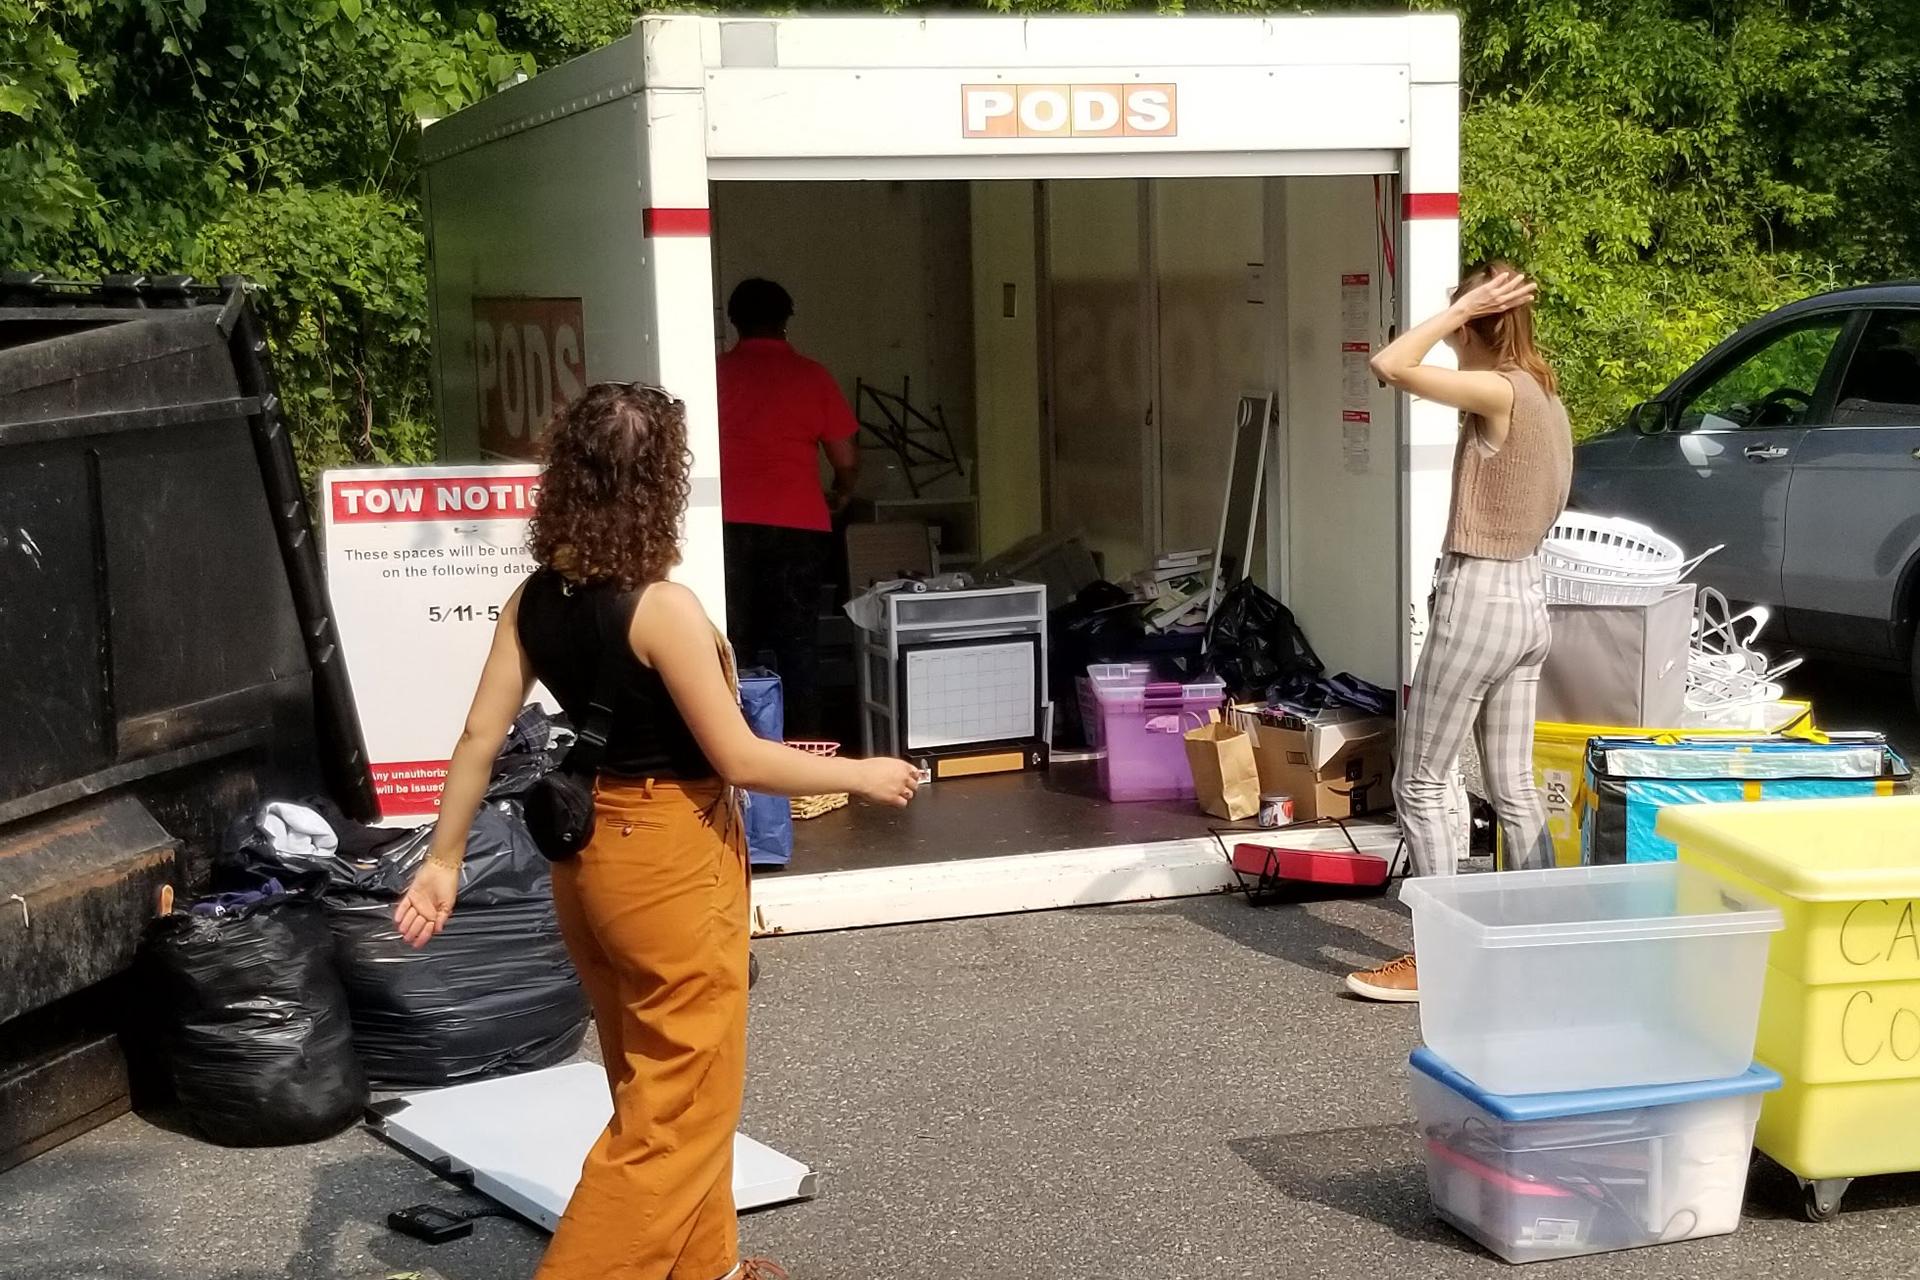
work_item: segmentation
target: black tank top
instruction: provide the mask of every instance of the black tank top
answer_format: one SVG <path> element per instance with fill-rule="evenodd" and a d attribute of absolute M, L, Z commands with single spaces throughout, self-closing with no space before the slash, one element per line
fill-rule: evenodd
<path fill-rule="evenodd" d="M 614 688 L 611 725 L 601 771 L 612 776 L 705 779 L 715 774 L 657 672 L 641 663 L 625 639 L 640 593 L 619 591 L 610 585 L 576 586 L 551 569 L 541 569 L 529 577 L 518 609 L 518 637 L 537 678 L 556 698 L 575 727 L 584 723 L 608 647 L 619 668 Z"/>

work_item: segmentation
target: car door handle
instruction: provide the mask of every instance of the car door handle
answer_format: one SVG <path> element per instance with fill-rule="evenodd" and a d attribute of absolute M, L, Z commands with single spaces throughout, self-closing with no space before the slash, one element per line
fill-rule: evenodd
<path fill-rule="evenodd" d="M 1757 461 L 1766 461 L 1775 460 L 1786 457 L 1790 451 L 1788 447 L 1775 445 L 1770 446 L 1760 445 L 1750 445 L 1744 451 L 1744 455 L 1747 459 Z"/>

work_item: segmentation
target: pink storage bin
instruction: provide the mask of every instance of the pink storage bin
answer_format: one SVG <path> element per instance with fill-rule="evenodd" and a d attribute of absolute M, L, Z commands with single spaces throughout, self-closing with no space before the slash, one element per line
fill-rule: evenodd
<path fill-rule="evenodd" d="M 1087 747 L 1094 751 L 1103 751 L 1104 737 L 1100 705 L 1095 693 L 1096 686 L 1103 684 L 1117 686 L 1137 685 L 1144 686 L 1151 682 L 1151 668 L 1143 664 L 1094 664 L 1077 681 L 1080 716 Z"/>
<path fill-rule="evenodd" d="M 1100 780 L 1107 797 L 1114 802 L 1193 799 L 1195 790 L 1184 746 L 1184 733 L 1208 722 L 1210 713 L 1220 710 L 1225 696 L 1225 684 L 1215 681 L 1187 684 L 1151 682 L 1150 669 L 1144 666 L 1091 668 L 1087 683 L 1099 714 L 1089 723 L 1096 725 Z"/>

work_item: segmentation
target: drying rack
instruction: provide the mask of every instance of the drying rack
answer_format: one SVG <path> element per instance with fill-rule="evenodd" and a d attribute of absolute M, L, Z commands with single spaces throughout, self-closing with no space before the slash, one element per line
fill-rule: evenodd
<path fill-rule="evenodd" d="M 942 407 L 935 404 L 931 416 L 911 404 L 911 377 L 903 377 L 900 394 L 882 390 L 861 379 L 856 381 L 856 413 L 861 427 L 880 446 L 896 456 L 915 499 L 923 496 L 926 488 L 950 476 L 964 476 L 964 470 Z M 868 416 L 869 410 L 878 415 L 878 422 Z"/>

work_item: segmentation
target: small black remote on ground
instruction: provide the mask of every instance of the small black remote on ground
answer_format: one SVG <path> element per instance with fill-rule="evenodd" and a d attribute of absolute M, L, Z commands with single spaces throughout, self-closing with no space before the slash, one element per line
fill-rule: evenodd
<path fill-rule="evenodd" d="M 420 1204 L 392 1212 L 388 1219 L 388 1225 L 392 1230 L 427 1243 L 436 1245 L 468 1237 L 473 1233 L 473 1221 L 469 1217 L 427 1204 Z"/>

